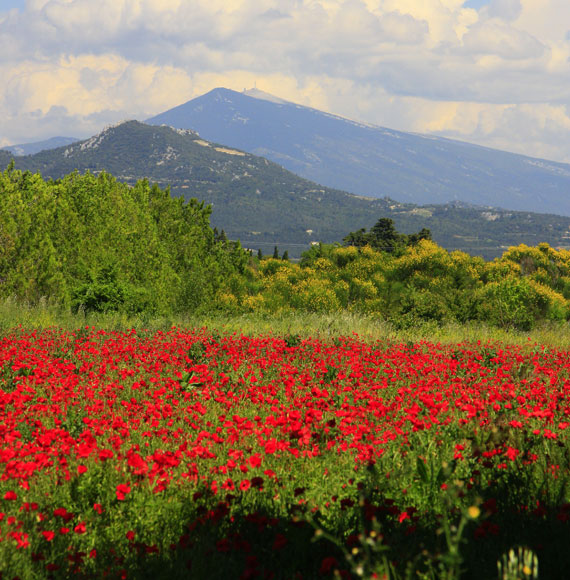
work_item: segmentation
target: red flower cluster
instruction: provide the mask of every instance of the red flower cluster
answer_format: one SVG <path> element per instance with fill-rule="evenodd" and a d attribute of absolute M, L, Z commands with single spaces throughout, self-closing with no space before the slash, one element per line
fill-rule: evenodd
<path fill-rule="evenodd" d="M 533 350 L 498 345 L 368 344 L 355 337 L 333 341 L 305 340 L 295 347 L 276 337 L 224 336 L 215 340 L 206 330 L 149 334 L 103 332 L 86 328 L 74 334 L 59 331 L 19 332 L 0 340 L 0 461 L 2 509 L 17 503 L 45 475 L 59 485 L 89 477 L 93 471 L 107 465 L 114 478 L 111 494 L 97 499 L 90 514 L 71 513 L 64 505 L 51 510 L 37 504 L 32 526 L 0 519 L 0 541 L 10 540 L 18 550 L 27 548 L 32 536 L 42 545 L 52 544 L 59 535 L 88 535 L 96 518 L 114 509 L 111 500 L 126 503 L 138 494 L 159 494 L 173 486 L 206 484 L 210 494 L 266 493 L 270 482 L 285 479 L 294 466 L 326 454 L 351 458 L 354 469 L 374 463 L 393 445 L 405 451 L 413 434 L 427 430 L 437 443 L 450 426 L 472 426 L 473 430 L 522 429 L 540 438 L 563 438 L 570 423 L 570 352 Z M 462 462 L 468 457 L 484 469 L 537 458 L 500 439 L 494 446 L 479 450 L 463 441 L 453 442 L 454 459 Z M 412 509 L 396 510 L 394 518 L 406 526 L 416 517 Z M 322 562 L 322 572 L 333 570 L 338 563 L 332 557 Z M 273 545 L 277 551 L 287 545 L 286 537 L 278 535 Z M 127 522 L 123 537 L 134 543 L 135 533 Z M 346 498 L 339 502 L 343 510 L 353 501 Z M 495 533 L 488 523 L 480 534 Z"/>

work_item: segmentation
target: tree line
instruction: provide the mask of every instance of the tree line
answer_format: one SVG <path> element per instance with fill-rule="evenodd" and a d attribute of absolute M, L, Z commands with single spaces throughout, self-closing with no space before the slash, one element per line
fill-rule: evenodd
<path fill-rule="evenodd" d="M 38 174 L 16 170 L 12 165 L 0 175 L 0 297 L 13 297 L 33 304 L 44 298 L 56 300 L 69 308 L 100 311 L 121 310 L 133 313 L 145 311 L 156 313 L 193 310 L 211 302 L 229 277 L 244 270 L 248 257 L 239 244 L 216 239 L 209 223 L 210 208 L 194 199 L 187 202 L 144 180 L 139 181 L 132 187 L 118 181 L 109 174 L 73 173 L 61 179 L 46 181 Z"/>
<path fill-rule="evenodd" d="M 362 229 L 347 235 L 343 244 L 319 244 L 307 250 L 298 264 L 290 261 L 275 248 L 272 256 L 254 255 L 210 226 L 210 208 L 194 198 L 186 202 L 144 179 L 129 187 L 108 174 L 72 173 L 59 180 L 44 180 L 40 175 L 14 169 L 13 164 L 0 175 L 0 298 L 12 298 L 34 304 L 46 298 L 72 310 L 160 314 L 216 309 L 233 313 L 248 312 L 276 313 L 291 310 L 322 312 L 354 311 L 380 317 L 401 326 L 427 320 L 436 322 L 480 320 L 493 325 L 529 329 L 542 319 L 563 322 L 570 318 L 570 251 L 556 250 L 544 243 L 534 247 L 522 245 L 510 248 L 502 257 L 488 262 L 460 251 L 449 252 L 434 243 L 427 228 L 410 235 L 397 232 L 391 219 L 381 217 L 368 233 Z"/>

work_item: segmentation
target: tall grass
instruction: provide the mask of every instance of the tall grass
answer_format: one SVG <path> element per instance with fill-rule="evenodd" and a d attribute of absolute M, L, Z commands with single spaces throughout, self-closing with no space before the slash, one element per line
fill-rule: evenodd
<path fill-rule="evenodd" d="M 166 330 L 172 327 L 184 328 L 203 327 L 226 333 L 240 332 L 250 335 L 263 334 L 311 336 L 324 339 L 355 334 L 365 341 L 414 342 L 425 340 L 444 343 L 477 342 L 501 342 L 507 344 L 539 344 L 564 347 L 570 345 L 570 324 L 545 323 L 528 332 L 497 328 L 477 322 L 440 324 L 432 322 L 421 322 L 401 328 L 379 317 L 343 311 L 338 313 L 324 314 L 297 311 L 275 314 L 253 313 L 234 315 L 216 311 L 166 316 L 155 316 L 144 313 L 133 316 L 123 312 L 97 313 L 73 312 L 45 299 L 35 306 L 12 299 L 0 301 L 0 330 L 4 331 L 20 327 L 40 329 L 54 327 L 72 329 L 87 326 L 109 330 L 123 330 L 131 328 L 139 330 Z"/>

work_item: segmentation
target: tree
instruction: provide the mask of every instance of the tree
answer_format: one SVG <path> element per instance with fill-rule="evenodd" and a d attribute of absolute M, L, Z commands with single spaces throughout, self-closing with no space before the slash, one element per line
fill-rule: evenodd
<path fill-rule="evenodd" d="M 273 255 L 273 259 L 279 259 L 279 254 L 277 245 L 276 247 L 275 245 Z"/>
<path fill-rule="evenodd" d="M 343 238 L 344 245 L 359 247 L 364 247 L 370 243 L 370 236 L 366 232 L 366 228 L 362 228 L 356 232 L 352 232 Z"/>
<path fill-rule="evenodd" d="M 393 220 L 389 218 L 380 218 L 372 228 L 370 232 L 371 241 L 371 245 L 376 248 L 388 252 L 393 252 L 401 246 L 404 238 L 395 228 Z"/>
<path fill-rule="evenodd" d="M 377 250 L 385 252 L 399 254 L 407 247 L 414 246 L 422 240 L 432 240 L 431 230 L 423 228 L 417 233 L 407 235 L 398 232 L 395 227 L 393 220 L 389 218 L 380 218 L 368 233 L 364 227 L 358 230 L 350 233 L 342 239 L 346 246 L 364 247 L 368 245 Z"/>
<path fill-rule="evenodd" d="M 408 235 L 407 245 L 410 246 L 416 245 L 418 243 L 422 240 L 432 240 L 432 235 L 430 229 L 426 228 L 422 228 L 418 233 Z"/>
<path fill-rule="evenodd" d="M 40 175 L 11 169 L 0 173 L 0 298 L 11 296 L 34 303 L 45 297 L 60 303 L 97 311 L 156 312 L 188 311 L 211 304 L 232 277 L 244 275 L 249 258 L 239 242 L 229 242 L 223 229 L 216 237 L 209 224 L 211 208 L 194 199 L 172 198 L 168 189 L 163 190 L 143 179 L 131 187 L 103 172 L 99 175 L 73 173 L 59 180 L 46 182 Z"/>

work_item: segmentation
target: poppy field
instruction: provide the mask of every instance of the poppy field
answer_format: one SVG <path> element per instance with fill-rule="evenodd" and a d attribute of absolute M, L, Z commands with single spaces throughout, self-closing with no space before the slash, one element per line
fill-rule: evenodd
<path fill-rule="evenodd" d="M 569 429 L 570 425 L 570 351 L 531 344 L 366 341 L 355 335 L 328 339 L 222 333 L 206 329 L 158 331 L 104 331 L 86 326 L 74 332 L 58 329 L 4 331 L 0 342 L 0 578 L 258 578 L 262 579 L 361 578 L 562 578 L 570 567 Z"/>

